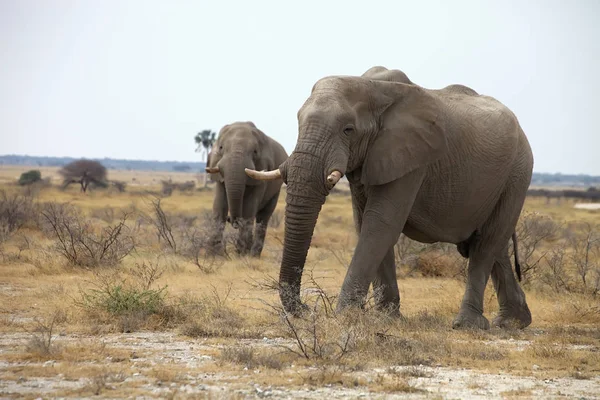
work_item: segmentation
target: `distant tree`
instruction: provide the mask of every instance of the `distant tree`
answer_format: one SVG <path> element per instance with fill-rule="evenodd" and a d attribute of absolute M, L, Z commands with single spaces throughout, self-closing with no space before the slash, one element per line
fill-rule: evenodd
<path fill-rule="evenodd" d="M 63 189 L 72 183 L 79 183 L 81 186 L 81 191 L 85 193 L 90 183 L 102 187 L 107 187 L 106 179 L 107 175 L 106 169 L 103 165 L 96 161 L 91 160 L 81 159 L 72 162 L 64 166 L 58 173 L 63 177 Z"/>
<path fill-rule="evenodd" d="M 194 139 L 197 146 L 196 152 L 201 152 L 203 156 L 203 161 L 206 161 L 206 158 L 216 140 L 216 132 L 209 130 L 204 130 L 198 133 L 197 133 Z"/>
<path fill-rule="evenodd" d="M 30 185 L 39 181 L 41 181 L 41 172 L 38 170 L 32 170 L 22 173 L 18 181 L 18 184 L 22 186 Z"/>
<path fill-rule="evenodd" d="M 210 151 L 216 140 L 216 132 L 209 130 L 204 130 L 198 133 L 197 133 L 194 139 L 197 146 L 196 152 L 201 152 L 202 156 L 202 161 L 208 164 L 208 155 Z M 204 187 L 206 187 L 208 182 L 206 173 L 204 176 Z"/>

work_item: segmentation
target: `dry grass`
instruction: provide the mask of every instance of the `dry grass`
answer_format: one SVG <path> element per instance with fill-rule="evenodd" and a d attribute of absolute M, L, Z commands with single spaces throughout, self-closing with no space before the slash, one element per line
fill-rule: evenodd
<path fill-rule="evenodd" d="M 355 244 L 350 199 L 342 195 L 331 196 L 325 205 L 314 235 L 303 282 L 304 295 L 313 312 L 300 320 L 283 317 L 272 280 L 278 273 L 284 224 L 272 224 L 261 260 L 233 257 L 221 260 L 212 273 L 203 272 L 185 252 L 166 252 L 152 225 L 135 216 L 152 212 L 148 191 L 160 191 L 161 174 L 110 171 L 111 178 L 128 181 L 127 192 L 98 191 L 83 195 L 74 190 L 45 189 L 38 193 L 34 203 L 71 203 L 98 228 L 117 223 L 124 209 L 133 213 L 126 223 L 135 238 L 135 249 L 115 266 L 74 267 L 56 254 L 55 239 L 33 226 L 24 226 L 3 242 L 0 263 L 0 333 L 26 333 L 28 339 L 0 358 L 11 363 L 32 362 L 31 366 L 12 366 L 4 370 L 6 378 L 54 376 L 89 379 L 80 396 L 109 392 L 111 398 L 137 394 L 136 387 L 118 382 L 124 366 L 141 368 L 155 381 L 184 382 L 191 373 L 222 374 L 225 381 L 230 371 L 244 371 L 232 384 L 253 380 L 266 385 L 366 387 L 373 391 L 409 393 L 418 390 L 408 381 L 429 375 L 420 365 L 471 368 L 491 372 L 506 371 L 529 376 L 535 364 L 548 376 L 567 376 L 583 380 L 600 373 L 598 348 L 600 316 L 597 295 L 593 293 L 591 278 L 583 288 L 574 263 L 565 261 L 561 277 L 569 280 L 559 288 L 547 283 L 550 263 L 543 261 L 536 274 L 526 275 L 524 285 L 534 322 L 527 330 L 453 331 L 450 323 L 459 306 L 464 288 L 462 277 L 464 262 L 452 246 L 398 248 L 402 320 L 392 320 L 370 309 L 365 312 L 337 314 L 331 312 Z M 102 345 L 101 337 L 109 333 L 140 331 L 173 332 L 188 342 L 212 346 L 213 361 L 198 367 L 175 366 L 165 370 L 132 358 L 128 350 Z M 575 231 L 578 222 L 600 223 L 599 212 L 575 209 L 568 203 L 546 205 L 544 200 L 527 200 L 525 209 L 542 213 L 558 223 L 564 221 L 562 233 L 540 243 L 531 259 L 568 242 L 564 232 Z M 212 191 L 196 191 L 192 194 L 176 193 L 161 200 L 161 207 L 177 221 L 175 228 L 182 231 L 202 222 L 201 216 L 212 208 Z M 491 281 L 485 293 L 486 316 L 491 319 L 498 308 Z M 20 175 L 21 169 L 0 168 L 0 180 Z M 373 381 L 360 374 L 379 367 L 387 371 Z M 51 371 L 34 363 L 55 360 L 61 366 Z M 61 338 L 84 334 L 87 339 L 78 344 Z M 528 394 L 527 390 L 504 393 L 508 397 Z M 286 195 L 282 194 L 277 210 L 282 214 Z M 271 373 L 257 377 L 251 371 L 267 369 Z M 191 174 L 182 174 L 176 179 L 182 182 L 192 179 Z M 409 366 L 410 370 L 397 371 L 388 367 Z M 5 186 L 7 193 L 18 193 L 18 188 Z M 567 246 L 565 260 L 571 260 L 572 251 Z M 251 345 L 241 344 L 240 340 L 252 340 Z M 177 240 L 186 243 L 183 233 Z M 600 258 L 593 258 L 596 267 Z"/>

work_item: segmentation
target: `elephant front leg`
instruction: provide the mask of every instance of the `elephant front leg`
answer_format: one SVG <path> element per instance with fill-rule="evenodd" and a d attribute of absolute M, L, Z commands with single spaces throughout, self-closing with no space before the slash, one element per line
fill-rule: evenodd
<path fill-rule="evenodd" d="M 206 250 L 209 254 L 214 255 L 225 255 L 225 246 L 223 242 L 224 231 L 225 227 L 225 222 L 220 219 L 213 219 L 213 226 L 210 232 L 208 239 L 208 245 Z"/>
<path fill-rule="evenodd" d="M 248 254 L 252 246 L 253 236 L 252 230 L 253 226 L 253 221 L 249 219 L 242 219 L 237 221 L 237 226 L 238 234 L 236 242 L 236 251 L 240 256 L 244 256 Z"/>
<path fill-rule="evenodd" d="M 217 255 L 224 255 L 226 252 L 225 246 L 223 242 L 223 237 L 228 211 L 228 206 L 224 184 L 218 181 L 215 188 L 215 196 L 213 204 L 213 212 L 212 225 L 209 230 L 208 247 L 207 251 L 212 254 Z"/>
<path fill-rule="evenodd" d="M 378 310 L 389 313 L 391 315 L 396 316 L 400 316 L 400 296 L 397 281 L 395 260 L 393 246 L 387 253 L 384 259 L 381 263 L 378 270 L 377 275 L 373 283 L 373 289 L 376 306 Z"/>
<path fill-rule="evenodd" d="M 390 250 L 397 241 L 405 224 L 423 179 L 424 170 L 415 170 L 402 178 L 384 185 L 380 185 L 369 188 L 366 204 L 361 219 L 359 239 L 354 254 L 343 283 L 337 306 L 338 311 L 350 306 L 356 306 L 363 307 L 370 284 L 374 281 L 386 256 L 394 257 Z M 386 282 L 391 282 L 390 262 L 386 262 L 384 270 L 380 275 Z M 396 300 L 391 294 L 394 289 L 390 288 L 387 292 L 392 303 Z"/>
<path fill-rule="evenodd" d="M 267 229 L 267 222 L 261 221 L 262 222 L 257 221 L 255 226 L 254 239 L 250 253 L 250 256 L 260 258 L 264 245 L 265 238 Z"/>

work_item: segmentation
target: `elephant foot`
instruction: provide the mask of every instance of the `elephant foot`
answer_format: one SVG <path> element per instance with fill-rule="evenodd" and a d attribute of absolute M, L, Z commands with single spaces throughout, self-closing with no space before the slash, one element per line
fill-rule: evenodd
<path fill-rule="evenodd" d="M 487 318 L 486 318 L 481 314 L 470 311 L 463 311 L 461 310 L 454 320 L 452 326 L 453 329 L 475 329 L 490 330 L 490 324 Z"/>
<path fill-rule="evenodd" d="M 392 317 L 396 318 L 397 317 L 401 317 L 400 311 L 400 307 L 399 302 L 393 301 L 381 301 L 383 302 L 378 302 L 375 307 L 376 310 L 389 316 Z"/>
<path fill-rule="evenodd" d="M 509 329 L 511 328 L 516 329 L 523 329 L 530 325 L 532 321 L 531 313 L 526 303 L 518 307 L 512 308 L 500 311 L 498 315 L 493 319 L 493 325 L 497 327 Z"/>
<path fill-rule="evenodd" d="M 284 306 L 284 311 L 294 317 L 299 318 L 303 316 L 303 314 L 304 314 L 310 310 L 309 306 L 299 300 L 292 303 L 288 304 Z"/>
<path fill-rule="evenodd" d="M 364 309 L 364 305 L 359 302 L 345 298 L 342 294 L 338 300 L 336 307 L 336 313 L 340 314 L 341 313 L 345 312 L 346 310 L 355 308 L 356 309 Z"/>

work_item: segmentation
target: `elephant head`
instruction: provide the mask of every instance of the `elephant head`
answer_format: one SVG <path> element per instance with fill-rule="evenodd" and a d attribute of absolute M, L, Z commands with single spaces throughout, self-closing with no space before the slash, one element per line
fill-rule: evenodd
<path fill-rule="evenodd" d="M 299 133 L 296 147 L 288 159 L 276 170 L 263 173 L 248 171 L 255 179 L 270 179 L 281 176 L 287 184 L 284 249 L 280 272 L 280 297 L 287 312 L 297 313 L 301 308 L 299 293 L 302 273 L 317 218 L 328 193 L 344 174 L 349 174 L 353 182 L 361 181 L 365 186 L 385 184 L 442 157 L 448 147 L 442 127 L 437 124 L 439 109 L 437 101 L 416 85 L 357 77 L 328 77 L 320 80 L 314 85 L 310 96 L 298 112 Z"/>
<path fill-rule="evenodd" d="M 211 179 L 224 184 L 227 197 L 227 204 L 229 212 L 228 219 L 236 229 L 241 221 L 244 196 L 247 186 L 256 186 L 264 183 L 250 178 L 244 173 L 245 168 L 256 170 L 268 170 L 276 167 L 272 151 L 267 150 L 268 142 L 267 136 L 251 122 L 236 122 L 225 126 L 220 131 L 217 139 L 208 158 L 206 172 L 211 174 Z"/>

